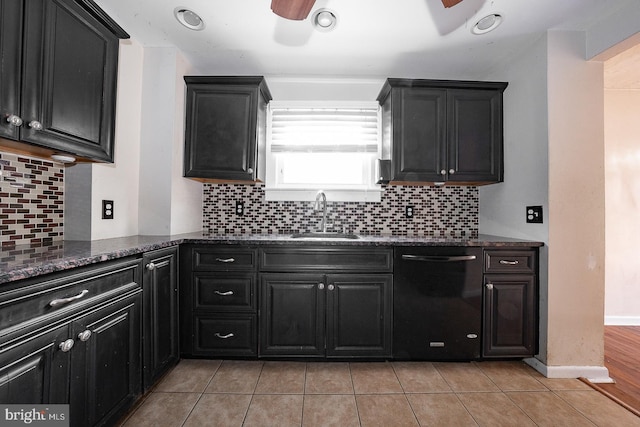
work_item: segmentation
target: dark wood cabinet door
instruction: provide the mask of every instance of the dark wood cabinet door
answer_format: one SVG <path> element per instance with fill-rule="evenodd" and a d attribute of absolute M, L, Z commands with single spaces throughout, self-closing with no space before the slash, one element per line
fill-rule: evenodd
<path fill-rule="evenodd" d="M 447 132 L 447 163 L 446 168 L 448 181 L 477 182 L 499 182 L 503 179 L 502 164 L 503 129 L 502 124 L 502 92 L 498 90 L 450 89 L 448 93 Z"/>
<path fill-rule="evenodd" d="M 4 404 L 64 404 L 68 403 L 69 352 L 60 351 L 59 345 L 68 338 L 69 327 L 63 326 L 10 345 L 0 344 L 0 350 L 7 350 L 0 353 L 0 401 Z"/>
<path fill-rule="evenodd" d="M 501 274 L 503 275 L 485 275 L 484 306 L 483 337 L 483 357 L 520 357 L 533 356 L 535 352 L 537 321 L 537 314 L 535 288 L 535 276 L 529 275 Z"/>
<path fill-rule="evenodd" d="M 262 77 L 194 77 L 186 76 L 185 80 L 187 85 L 184 176 L 189 177 L 209 179 L 253 181 L 258 177 L 257 161 L 258 145 L 263 146 L 266 140 L 266 112 L 267 104 L 271 97 Z"/>
<path fill-rule="evenodd" d="M 22 30 L 23 0 L 0 0 L 0 138 L 19 139 L 19 127 L 8 122 L 8 118 L 12 116 L 20 117 L 20 99 L 22 52 Z"/>
<path fill-rule="evenodd" d="M 73 322 L 72 331 L 76 343 L 71 354 L 71 381 L 70 385 L 71 425 L 76 426 L 112 425 L 122 415 L 141 393 L 142 376 L 141 371 L 141 353 L 140 292 L 109 304 Z"/>
<path fill-rule="evenodd" d="M 260 315 L 260 355 L 313 356 L 325 356 L 325 324 L 324 320 L 325 310 L 325 289 L 324 276 L 320 274 L 273 273 L 261 275 Z"/>
<path fill-rule="evenodd" d="M 143 373 L 145 389 L 153 385 L 158 378 L 179 360 L 178 301 L 177 261 L 177 249 L 173 249 L 155 251 L 144 255 L 143 260 L 144 269 L 143 280 L 143 290 L 144 294 L 143 303 Z"/>
<path fill-rule="evenodd" d="M 391 357 L 392 303 L 392 275 L 388 274 L 367 275 L 363 274 L 346 274 L 342 275 L 330 275 L 327 279 L 327 356 L 342 356 Z"/>
<path fill-rule="evenodd" d="M 442 170 L 446 167 L 446 91 L 442 89 L 418 88 L 400 88 L 393 90 L 391 95 L 392 103 L 393 136 L 392 157 L 392 180 L 397 181 L 429 182 L 438 181 L 444 181 L 446 177 L 441 175 Z"/>
<path fill-rule="evenodd" d="M 24 57 L 22 88 L 22 115 L 21 140 L 26 142 L 96 160 L 113 161 L 113 143 L 115 124 L 115 108 L 117 67 L 119 39 L 73 0 L 25 0 Z"/>

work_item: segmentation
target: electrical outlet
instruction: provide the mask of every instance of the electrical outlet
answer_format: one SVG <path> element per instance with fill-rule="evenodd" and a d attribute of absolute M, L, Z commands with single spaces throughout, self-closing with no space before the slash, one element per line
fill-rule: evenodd
<path fill-rule="evenodd" d="M 113 219 L 114 217 L 114 204 L 113 200 L 102 200 L 102 219 Z"/>
<path fill-rule="evenodd" d="M 239 216 L 243 216 L 244 214 L 244 202 L 240 200 L 238 200 L 237 202 L 236 200 L 235 213 Z"/>
<path fill-rule="evenodd" d="M 410 205 L 409 205 L 405 207 L 405 217 L 408 218 L 413 218 L 414 214 L 414 206 Z"/>
<path fill-rule="evenodd" d="M 541 206 L 527 206 L 526 209 L 526 222 L 529 223 L 543 223 L 543 207 Z"/>

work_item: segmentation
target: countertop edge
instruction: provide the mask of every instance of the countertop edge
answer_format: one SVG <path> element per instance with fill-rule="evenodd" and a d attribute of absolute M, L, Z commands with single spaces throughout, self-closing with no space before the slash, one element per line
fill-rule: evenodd
<path fill-rule="evenodd" d="M 240 244 L 264 246 L 268 245 L 323 246 L 457 246 L 507 248 L 528 247 L 542 247 L 544 242 L 532 241 L 495 236 L 481 235 L 473 239 L 454 239 L 413 236 L 362 236 L 357 239 L 323 239 L 307 238 L 293 239 L 288 235 L 205 235 L 200 232 L 173 236 L 136 236 L 83 242 L 77 241 L 63 241 L 41 246 L 32 246 L 26 245 L 4 248 L 0 250 L 0 285 L 8 283 L 107 261 L 141 254 L 184 244 L 223 244 L 236 245 Z"/>

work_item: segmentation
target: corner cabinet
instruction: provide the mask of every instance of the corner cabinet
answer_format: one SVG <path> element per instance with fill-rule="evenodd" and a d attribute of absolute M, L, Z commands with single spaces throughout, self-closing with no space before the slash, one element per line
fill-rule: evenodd
<path fill-rule="evenodd" d="M 502 99 L 507 83 L 429 80 L 387 79 L 378 97 L 382 110 L 383 157 L 390 157 L 391 163 L 389 181 L 416 183 L 442 183 L 478 185 L 503 181 L 503 122 Z"/>
<path fill-rule="evenodd" d="M 258 163 L 264 163 L 264 152 L 266 144 L 266 111 L 271 95 L 263 77 L 220 77 L 184 76 L 187 88 L 186 114 L 184 176 L 204 180 L 243 181 L 264 180 L 264 166 Z"/>
<path fill-rule="evenodd" d="M 261 248 L 260 301 L 260 356 L 277 357 L 341 357 L 386 358 L 391 356 L 392 298 L 392 251 L 387 249 L 369 248 L 304 247 L 300 248 Z"/>
<path fill-rule="evenodd" d="M 27 151 L 35 151 L 39 154 L 61 152 L 92 160 L 112 162 L 114 149 L 116 90 L 119 38 L 129 38 L 126 33 L 90 0 L 0 0 L 0 28 L 0 137 L 19 142 L 0 141 L 2 145 Z M 23 143 L 39 147 L 31 149 Z"/>
<path fill-rule="evenodd" d="M 145 253 L 143 257 L 144 272 L 143 278 L 143 381 L 145 390 L 152 386 L 164 373 L 178 362 L 179 358 L 178 286 L 178 250 L 174 248 L 168 248 Z"/>
<path fill-rule="evenodd" d="M 538 333 L 538 320 L 537 249 L 525 250 L 498 250 L 492 249 L 484 251 L 484 287 L 483 350 L 483 357 L 487 358 L 498 357 L 531 357 L 537 353 Z"/>

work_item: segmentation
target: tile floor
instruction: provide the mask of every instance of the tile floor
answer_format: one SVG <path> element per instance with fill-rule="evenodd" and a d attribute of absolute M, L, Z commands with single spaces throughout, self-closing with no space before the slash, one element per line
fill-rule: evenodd
<path fill-rule="evenodd" d="M 413 362 L 347 363 L 193 360 L 182 360 L 145 398 L 121 425 L 125 427 L 265 426 L 492 426 L 596 426 L 611 427 L 640 426 L 640 418 L 625 409 L 577 379 L 547 379 L 522 362 L 493 362 L 447 363 Z"/>

